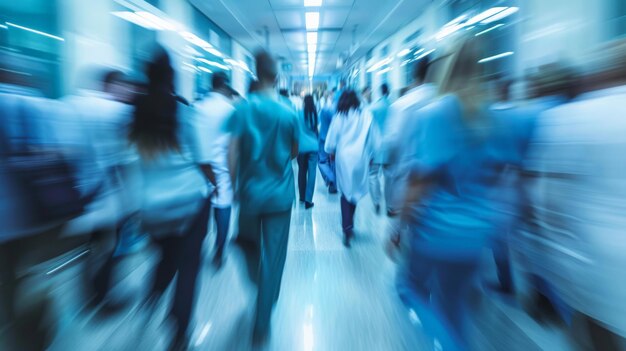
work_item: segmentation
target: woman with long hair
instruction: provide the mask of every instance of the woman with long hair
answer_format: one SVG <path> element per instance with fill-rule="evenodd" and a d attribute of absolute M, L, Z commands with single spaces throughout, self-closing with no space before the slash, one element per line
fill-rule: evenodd
<path fill-rule="evenodd" d="M 369 145 L 369 132 L 372 121 L 371 112 L 361 109 L 361 104 L 355 91 L 347 90 L 342 93 L 337 106 L 337 114 L 333 119 L 330 126 L 325 145 L 325 151 L 329 154 L 334 155 L 336 162 L 336 170 L 337 186 L 341 196 L 341 204 L 342 226 L 344 237 L 344 245 L 350 248 L 350 242 L 354 235 L 354 216 L 358 201 L 368 193 L 368 170 L 371 153 Z"/>
<path fill-rule="evenodd" d="M 202 243 L 206 235 L 210 208 L 208 182 L 210 171 L 206 166 L 209 154 L 208 150 L 199 150 L 194 137 L 194 127 L 190 125 L 192 119 L 181 116 L 187 107 L 179 103 L 174 93 L 174 73 L 168 53 L 159 47 L 147 67 L 148 84 L 146 94 L 137 97 L 129 138 L 131 142 L 137 149 L 141 158 L 143 180 L 141 217 L 143 229 L 150 234 L 161 253 L 147 303 L 148 308 L 154 308 L 168 286 L 178 274 L 169 316 L 174 321 L 174 338 L 172 344 L 172 349 L 184 349 L 188 342 L 187 331 L 192 311 L 197 278 L 200 265 Z"/>
<path fill-rule="evenodd" d="M 299 197 L 300 201 L 304 203 L 306 209 L 309 209 L 315 205 L 312 201 L 315 186 L 317 162 L 318 158 L 318 146 L 317 142 L 318 136 L 318 115 L 314 100 L 312 95 L 306 95 L 304 100 L 303 118 L 301 122 L 300 152 L 297 159 L 299 168 L 298 173 L 298 177 Z"/>
<path fill-rule="evenodd" d="M 442 350 L 467 350 L 469 346 L 466 328 L 471 288 L 478 271 L 482 250 L 497 232 L 503 215 L 497 208 L 498 181 L 505 161 L 500 159 L 498 143 L 502 141 L 496 121 L 487 108 L 482 71 L 479 61 L 481 50 L 474 38 L 462 42 L 451 55 L 447 72 L 440 85 L 440 98 L 420 110 L 420 127 L 415 136 L 419 141 L 411 171 L 407 193 L 401 219 L 406 229 L 393 231 L 389 247 L 401 245 L 407 249 L 405 266 L 399 271 L 398 290 L 403 301 L 420 316 L 426 332 Z"/>

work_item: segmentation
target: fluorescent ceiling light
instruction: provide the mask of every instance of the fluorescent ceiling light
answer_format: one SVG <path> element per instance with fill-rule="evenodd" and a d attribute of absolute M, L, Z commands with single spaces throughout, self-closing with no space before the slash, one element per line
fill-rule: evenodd
<path fill-rule="evenodd" d="M 57 36 L 47 33 L 30 28 L 18 25 L 13 23 L 7 22 L 6 21 L 6 25 L 15 28 L 30 32 L 36 34 L 44 36 L 53 39 L 61 41 L 65 41 L 65 39 L 61 37 Z"/>
<path fill-rule="evenodd" d="M 315 44 L 309 44 L 307 48 L 307 51 L 310 53 L 315 53 L 317 50 L 317 45 Z"/>
<path fill-rule="evenodd" d="M 211 46 L 207 47 L 203 47 L 204 50 L 210 53 L 215 56 L 219 57 L 223 57 L 223 55 L 220 51 L 215 48 Z"/>
<path fill-rule="evenodd" d="M 475 35 L 475 36 L 479 36 L 484 34 L 501 27 L 505 25 L 503 24 L 499 24 L 497 25 L 496 25 L 487 29 L 476 34 Z"/>
<path fill-rule="evenodd" d="M 500 12 L 504 11 L 508 7 L 493 7 L 473 17 L 468 21 L 464 25 L 469 26 L 483 21 L 488 18 L 493 16 Z"/>
<path fill-rule="evenodd" d="M 137 15 L 154 24 L 158 27 L 162 28 L 165 30 L 170 30 L 172 31 L 176 29 L 176 26 L 166 20 L 163 19 L 149 12 L 141 11 L 140 12 L 136 12 Z"/>
<path fill-rule="evenodd" d="M 318 7 L 322 6 L 322 0 L 304 0 L 304 6 L 307 7 Z"/>
<path fill-rule="evenodd" d="M 460 16 L 451 21 L 444 26 L 451 26 L 459 23 L 467 18 L 467 16 L 468 15 L 464 14 Z"/>
<path fill-rule="evenodd" d="M 309 45 L 313 44 L 317 44 L 318 40 L 318 33 L 316 32 L 307 32 L 307 44 Z"/>
<path fill-rule="evenodd" d="M 211 66 L 219 68 L 223 70 L 230 70 L 230 67 L 224 65 L 213 61 L 208 60 L 204 58 L 197 58 L 197 60 Z"/>
<path fill-rule="evenodd" d="M 505 10 L 498 13 L 497 14 L 486 19 L 481 22 L 482 24 L 486 24 L 494 22 L 500 20 L 513 14 L 517 12 L 518 12 L 519 8 L 517 7 L 510 7 Z"/>
<path fill-rule="evenodd" d="M 427 51 L 420 55 L 415 58 L 415 60 L 419 60 L 427 56 L 435 51 L 437 49 L 432 49 L 428 51 Z"/>
<path fill-rule="evenodd" d="M 402 57 L 408 55 L 411 51 L 411 50 L 407 48 L 408 49 L 404 49 L 399 52 L 398 51 L 397 57 Z"/>
<path fill-rule="evenodd" d="M 1 24 L 0 23 L 0 28 L 4 29 L 8 29 L 8 26 Z"/>
<path fill-rule="evenodd" d="M 417 56 L 426 50 L 423 48 L 420 49 L 416 52 L 415 52 L 414 56 Z"/>
<path fill-rule="evenodd" d="M 367 71 L 369 73 L 374 71 L 382 67 L 387 64 L 391 63 L 393 60 L 392 56 L 382 60 L 370 67 Z"/>
<path fill-rule="evenodd" d="M 443 40 L 446 37 L 456 32 L 464 27 L 464 24 L 454 24 L 456 25 L 448 26 L 444 26 L 436 35 L 436 40 L 439 41 Z"/>
<path fill-rule="evenodd" d="M 390 67 L 388 67 L 384 69 L 379 71 L 378 73 L 377 71 L 377 75 L 381 75 L 388 72 L 393 68 Z"/>
<path fill-rule="evenodd" d="M 488 62 L 499 59 L 501 58 L 510 56 L 514 54 L 514 52 L 507 52 L 503 53 L 492 56 L 479 60 L 478 63 L 483 63 Z"/>
<path fill-rule="evenodd" d="M 319 12 L 306 12 L 305 15 L 306 29 L 309 30 L 317 30 L 319 27 L 319 22 L 320 16 Z"/>
<path fill-rule="evenodd" d="M 198 66 L 197 68 L 202 71 L 206 72 L 207 73 L 211 73 L 213 72 L 209 69 L 203 66 Z"/>
<path fill-rule="evenodd" d="M 110 13 L 111 14 L 135 24 L 150 30 L 163 30 L 164 28 L 155 23 L 148 20 L 144 18 L 133 12 L 127 11 L 115 11 Z"/>
<path fill-rule="evenodd" d="M 194 34 L 190 32 L 179 32 L 179 33 L 184 39 L 193 44 L 206 50 L 212 46 L 211 44 L 200 38 Z"/>

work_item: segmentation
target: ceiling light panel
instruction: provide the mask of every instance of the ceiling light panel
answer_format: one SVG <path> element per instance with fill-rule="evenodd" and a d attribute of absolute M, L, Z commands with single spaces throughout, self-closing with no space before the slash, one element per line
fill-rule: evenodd
<path fill-rule="evenodd" d="M 319 24 L 320 16 L 319 12 L 306 12 L 305 15 L 306 29 L 310 31 L 315 31 L 319 28 Z"/>

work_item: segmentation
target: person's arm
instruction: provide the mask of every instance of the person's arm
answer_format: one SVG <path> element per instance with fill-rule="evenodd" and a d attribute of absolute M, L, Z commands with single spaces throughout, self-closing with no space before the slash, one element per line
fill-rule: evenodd
<path fill-rule="evenodd" d="M 231 138 L 228 150 L 228 167 L 231 179 L 232 184 L 236 184 L 237 173 L 238 169 L 237 170 L 238 165 L 240 148 L 240 137 L 231 137 Z"/>

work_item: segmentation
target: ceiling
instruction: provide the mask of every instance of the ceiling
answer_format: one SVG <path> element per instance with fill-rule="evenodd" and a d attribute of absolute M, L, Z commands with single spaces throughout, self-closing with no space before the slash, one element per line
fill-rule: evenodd
<path fill-rule="evenodd" d="M 322 7 L 304 7 L 304 0 L 188 0 L 195 6 L 248 50 L 253 51 L 257 48 L 266 46 L 266 37 L 269 41 L 269 51 L 286 63 L 291 63 L 292 69 L 291 73 L 295 75 L 307 75 L 307 50 L 305 16 L 307 11 L 320 13 L 315 76 L 331 74 L 341 69 L 339 62 L 347 64 L 365 55 L 369 50 L 417 17 L 434 0 L 322 0 Z"/>

